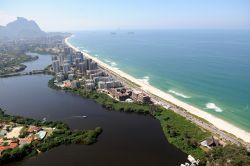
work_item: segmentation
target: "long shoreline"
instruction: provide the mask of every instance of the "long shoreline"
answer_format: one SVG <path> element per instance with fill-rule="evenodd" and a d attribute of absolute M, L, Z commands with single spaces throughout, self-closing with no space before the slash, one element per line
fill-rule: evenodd
<path fill-rule="evenodd" d="M 171 95 L 156 88 L 149 84 L 147 84 L 140 80 L 135 78 L 132 76 L 122 71 L 107 64 L 96 58 L 85 52 L 80 50 L 72 45 L 68 40 L 71 37 L 67 37 L 66 39 L 65 37 L 65 44 L 66 44 L 70 47 L 76 51 L 81 51 L 87 58 L 91 58 L 93 61 L 97 62 L 99 66 L 105 69 L 110 71 L 115 74 L 132 82 L 140 86 L 140 89 L 148 93 L 158 97 L 177 106 L 182 108 L 191 114 L 192 114 L 201 118 L 204 119 L 212 124 L 219 129 L 228 133 L 232 134 L 236 137 L 242 139 L 245 143 L 250 143 L 250 133 L 226 121 L 216 117 L 193 106 L 179 100 L 175 98 Z"/>

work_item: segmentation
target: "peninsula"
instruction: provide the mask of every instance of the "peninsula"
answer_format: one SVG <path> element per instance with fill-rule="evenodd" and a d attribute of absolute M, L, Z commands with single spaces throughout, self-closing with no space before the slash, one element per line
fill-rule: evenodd
<path fill-rule="evenodd" d="M 46 119 L 42 120 L 36 120 L 28 118 L 24 118 L 19 116 L 13 116 L 5 114 L 5 110 L 0 109 L 0 164 L 3 164 L 24 159 L 35 155 L 39 153 L 47 151 L 54 147 L 64 144 L 82 144 L 89 145 L 95 143 L 99 134 L 101 134 L 102 130 L 99 126 L 93 130 L 75 131 L 71 131 L 67 125 L 61 122 L 46 121 Z"/>

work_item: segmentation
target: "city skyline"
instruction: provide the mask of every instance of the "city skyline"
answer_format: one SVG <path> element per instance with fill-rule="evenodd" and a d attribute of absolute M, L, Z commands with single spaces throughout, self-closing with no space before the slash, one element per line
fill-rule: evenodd
<path fill-rule="evenodd" d="M 59 1 L 57 0 L 52 2 L 48 0 L 42 1 L 40 0 L 35 2 L 30 0 L 21 1 L 11 0 L 0 0 L 0 25 L 5 25 L 9 22 L 15 20 L 16 17 L 24 17 L 28 19 L 35 20 L 41 27 L 44 31 L 63 31 L 86 30 L 91 30 L 138 29 L 250 29 L 250 12 L 249 10 L 250 2 L 246 0 L 240 0 L 236 1 L 232 0 L 226 0 L 216 1 L 214 0 L 201 2 L 196 0 L 185 1 L 181 0 L 174 1 L 168 1 L 158 0 L 153 3 L 140 0 L 135 2 L 131 0 L 125 1 L 118 0 L 118 1 L 111 0 L 103 2 L 98 0 L 92 1 L 86 1 L 74 0 L 70 2 Z"/>

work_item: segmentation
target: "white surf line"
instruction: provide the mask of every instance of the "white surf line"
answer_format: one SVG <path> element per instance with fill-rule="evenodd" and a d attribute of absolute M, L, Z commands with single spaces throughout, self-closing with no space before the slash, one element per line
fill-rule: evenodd
<path fill-rule="evenodd" d="M 125 78 L 136 84 L 140 85 L 142 90 L 146 92 L 150 93 L 178 106 L 184 109 L 190 113 L 204 119 L 208 121 L 218 128 L 218 129 L 223 130 L 234 135 L 239 138 L 245 141 L 246 142 L 250 143 L 250 133 L 232 124 L 213 115 L 199 109 L 175 98 L 171 95 L 158 89 L 154 87 L 149 84 L 145 84 L 144 82 L 139 80 L 128 74 L 103 62 L 87 53 L 82 51 L 83 54 L 88 58 L 90 58 L 96 62 L 102 67 L 115 73 L 120 76 Z M 65 39 L 65 43 L 76 51 L 81 51 L 75 47 L 70 43 L 68 41 L 69 37 Z"/>

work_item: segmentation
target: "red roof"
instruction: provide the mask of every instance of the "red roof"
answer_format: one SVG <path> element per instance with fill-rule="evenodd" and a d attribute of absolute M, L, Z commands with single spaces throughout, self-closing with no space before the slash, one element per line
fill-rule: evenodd
<path fill-rule="evenodd" d="M 29 126 L 28 132 L 36 132 L 41 130 L 41 128 L 40 127 L 32 126 L 30 128 Z"/>
<path fill-rule="evenodd" d="M 11 143 L 7 146 L 0 146 L 0 152 L 4 151 L 4 150 L 16 148 L 18 145 L 17 143 Z"/>

